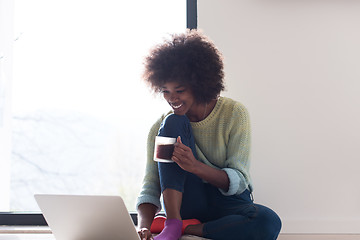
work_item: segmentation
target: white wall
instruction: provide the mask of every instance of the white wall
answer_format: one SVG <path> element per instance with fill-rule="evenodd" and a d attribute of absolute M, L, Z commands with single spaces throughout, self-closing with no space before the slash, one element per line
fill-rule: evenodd
<path fill-rule="evenodd" d="M 11 148 L 10 146 L 11 142 L 11 131 L 10 126 L 11 122 L 10 107 L 10 101 L 11 97 L 9 96 L 11 87 L 10 83 L 11 73 L 12 43 L 13 45 L 12 30 L 12 17 L 13 1 L 9 0 L 0 0 L 0 72 L 0 211 L 9 211 L 10 164 Z"/>
<path fill-rule="evenodd" d="M 279 214 L 283 221 L 283 233 L 360 233 L 360 47 L 360 1 L 340 0 L 321 1 L 285 0 L 229 0 L 225 1 L 205 0 L 198 0 L 198 27 L 214 40 L 216 44 L 224 54 L 227 90 L 223 95 L 229 96 L 244 103 L 249 110 L 252 123 L 252 165 L 251 169 L 255 190 L 255 201 L 271 207 Z"/>

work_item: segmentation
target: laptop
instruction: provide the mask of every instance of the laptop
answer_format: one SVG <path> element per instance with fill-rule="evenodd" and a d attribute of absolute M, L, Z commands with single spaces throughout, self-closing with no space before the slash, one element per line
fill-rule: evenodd
<path fill-rule="evenodd" d="M 56 240 L 141 240 L 129 213 L 127 210 L 122 198 L 119 196 L 98 196 L 76 195 L 35 194 L 34 196 Z"/>

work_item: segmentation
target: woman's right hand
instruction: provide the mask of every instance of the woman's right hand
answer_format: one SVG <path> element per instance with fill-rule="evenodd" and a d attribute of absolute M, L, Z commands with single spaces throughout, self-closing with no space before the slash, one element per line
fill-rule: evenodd
<path fill-rule="evenodd" d="M 152 234 L 151 233 L 149 229 L 147 228 L 142 228 L 138 230 L 138 234 L 139 234 L 141 240 L 153 240 Z"/>
<path fill-rule="evenodd" d="M 137 230 L 141 240 L 151 240 L 153 239 L 151 231 L 150 232 L 151 225 L 154 219 L 157 208 L 156 206 L 150 203 L 143 203 L 138 206 L 138 219 Z"/>

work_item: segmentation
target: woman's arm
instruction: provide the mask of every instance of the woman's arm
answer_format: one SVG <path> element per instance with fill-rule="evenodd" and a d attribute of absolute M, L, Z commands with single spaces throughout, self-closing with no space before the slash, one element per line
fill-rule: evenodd
<path fill-rule="evenodd" d="M 154 217 L 161 208 L 160 197 L 161 192 L 160 187 L 158 172 L 157 164 L 153 160 L 155 140 L 156 135 L 163 117 L 162 117 L 152 126 L 148 134 L 147 145 L 147 156 L 146 169 L 142 187 L 140 194 L 137 201 L 138 222 L 137 226 L 139 235 L 142 240 L 144 239 L 148 240 L 152 238 L 150 230 Z"/>
<path fill-rule="evenodd" d="M 230 183 L 227 173 L 223 170 L 216 169 L 212 167 L 198 161 L 198 167 L 195 168 L 193 173 L 202 179 L 216 187 L 221 189 L 226 192 L 228 191 Z"/>
<path fill-rule="evenodd" d="M 229 137 L 226 146 L 226 156 L 222 169 L 215 168 L 196 160 L 192 153 L 191 149 L 182 144 L 180 138 L 175 145 L 173 160 L 178 163 L 179 166 L 185 170 L 193 173 L 214 186 L 219 188 L 224 195 L 231 195 L 242 192 L 247 188 L 250 183 L 248 172 L 249 165 L 250 135 L 250 125 L 248 113 L 245 107 L 238 103 L 232 107 L 231 111 L 232 115 L 228 119 L 224 119 L 228 122 L 227 129 L 224 133 Z"/>
<path fill-rule="evenodd" d="M 140 236 L 141 239 L 151 239 L 152 235 L 150 231 L 151 225 L 157 211 L 157 206 L 154 205 L 149 203 L 143 203 L 145 204 L 140 204 L 138 207 L 138 232 Z"/>

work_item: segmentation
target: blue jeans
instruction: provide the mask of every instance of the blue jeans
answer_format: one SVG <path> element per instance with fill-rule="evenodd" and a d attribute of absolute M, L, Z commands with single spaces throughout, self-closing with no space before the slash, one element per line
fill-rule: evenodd
<path fill-rule="evenodd" d="M 251 194 L 247 189 L 240 195 L 225 196 L 215 187 L 210 184 L 204 182 L 197 176 L 180 168 L 176 163 L 158 163 L 161 189 L 163 191 L 167 188 L 175 189 L 183 193 L 182 205 L 180 212 L 183 219 L 188 219 L 195 218 L 204 223 L 203 233 L 203 237 L 211 239 L 215 239 L 232 240 L 236 239 L 251 240 L 273 240 L 277 238 L 281 228 L 281 220 L 275 212 L 264 206 L 254 203 L 250 196 Z M 193 153 L 196 159 L 195 143 L 189 119 L 185 116 L 181 116 L 172 114 L 165 118 L 159 130 L 159 136 L 174 137 L 180 136 L 183 143 L 192 149 Z"/>

